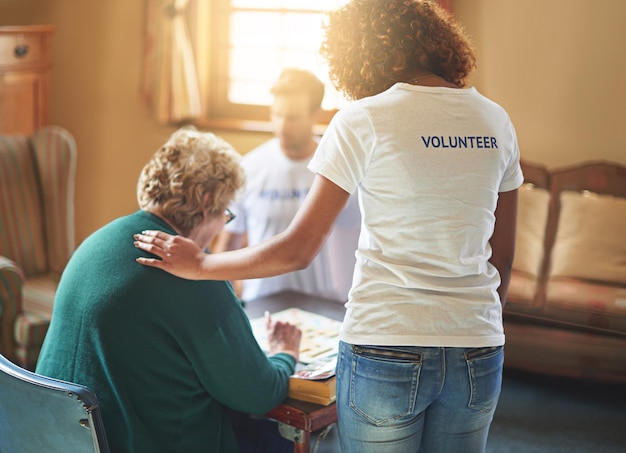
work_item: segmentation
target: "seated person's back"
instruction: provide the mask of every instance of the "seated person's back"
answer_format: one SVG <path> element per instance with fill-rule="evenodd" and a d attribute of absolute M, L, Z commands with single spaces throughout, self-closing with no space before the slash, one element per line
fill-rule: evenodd
<path fill-rule="evenodd" d="M 290 329 L 292 344 L 278 346 L 274 352 L 286 351 L 268 358 L 260 349 L 253 336 L 247 318 L 229 283 L 221 281 L 193 281 L 177 278 L 158 270 L 141 266 L 134 260 L 143 253 L 134 247 L 131 238 L 137 231 L 160 228 L 173 234 L 183 234 L 204 247 L 222 228 L 227 218 L 225 208 L 245 180 L 236 153 L 228 144 L 211 135 L 181 129 L 155 154 L 142 173 L 138 189 L 141 210 L 110 223 L 94 233 L 82 243 L 69 262 L 58 289 L 51 325 L 46 337 L 36 371 L 41 374 L 86 385 L 95 391 L 100 403 L 111 450 L 117 452 L 238 451 L 237 440 L 230 421 L 229 409 L 262 415 L 286 397 L 289 376 L 294 370 L 299 333 Z"/>

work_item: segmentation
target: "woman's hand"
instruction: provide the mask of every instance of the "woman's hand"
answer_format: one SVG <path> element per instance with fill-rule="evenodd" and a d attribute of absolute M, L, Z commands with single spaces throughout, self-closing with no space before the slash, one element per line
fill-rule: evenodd
<path fill-rule="evenodd" d="M 216 254 L 206 254 L 190 239 L 179 236 L 173 236 L 162 231 L 150 230 L 135 235 L 135 247 L 155 255 L 160 259 L 140 257 L 136 260 L 141 264 L 161 269 L 180 277 L 192 280 L 237 280 L 269 277 L 302 269 L 309 265 L 323 245 L 326 238 L 331 232 L 333 224 L 349 198 L 349 193 L 322 176 L 317 175 L 304 203 L 287 229 L 283 232 L 258 244 L 244 248 Z"/>
<path fill-rule="evenodd" d="M 299 358 L 299 351 L 302 331 L 297 326 L 291 323 L 283 321 L 279 321 L 272 319 L 270 313 L 266 311 L 265 314 L 265 325 L 267 330 L 269 347 L 270 349 L 269 354 L 272 355 L 282 352 L 293 356 L 298 362 Z"/>
<path fill-rule="evenodd" d="M 191 280 L 196 280 L 207 279 L 202 274 L 203 261 L 207 256 L 199 246 L 191 239 L 178 235 L 175 236 L 161 231 L 149 230 L 134 235 L 135 242 L 134 243 L 135 247 L 157 256 L 161 259 L 140 257 L 135 260 L 140 264 L 161 269 L 179 277 Z"/>

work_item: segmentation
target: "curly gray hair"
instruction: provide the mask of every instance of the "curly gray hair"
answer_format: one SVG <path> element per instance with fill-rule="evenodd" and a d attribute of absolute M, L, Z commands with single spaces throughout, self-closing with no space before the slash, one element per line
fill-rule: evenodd
<path fill-rule="evenodd" d="M 174 132 L 167 142 L 158 149 L 140 173 L 137 189 L 137 196 L 140 209 L 154 209 L 184 235 L 188 235 L 202 220 L 202 212 L 206 209 L 212 214 L 223 213 L 245 182 L 245 174 L 240 164 L 241 157 L 228 142 L 209 132 L 201 132 L 192 127 L 185 127 Z"/>

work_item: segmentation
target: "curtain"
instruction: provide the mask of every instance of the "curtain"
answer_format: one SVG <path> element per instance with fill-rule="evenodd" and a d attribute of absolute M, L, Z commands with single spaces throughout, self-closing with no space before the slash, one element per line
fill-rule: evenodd
<path fill-rule="evenodd" d="M 163 124 L 174 124 L 201 116 L 202 112 L 200 93 L 193 46 L 190 37 L 187 15 L 190 0 L 146 0 L 144 40 L 144 57 L 142 89 L 142 96 L 158 121 Z"/>

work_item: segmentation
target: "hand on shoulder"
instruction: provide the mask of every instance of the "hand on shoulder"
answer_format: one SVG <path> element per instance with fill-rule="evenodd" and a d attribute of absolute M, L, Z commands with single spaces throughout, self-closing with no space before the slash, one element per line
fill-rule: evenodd
<path fill-rule="evenodd" d="M 134 246 L 156 256 L 161 259 L 142 257 L 137 258 L 137 262 L 143 265 L 161 269 L 179 277 L 191 280 L 198 280 L 207 279 L 202 274 L 202 264 L 207 255 L 204 252 L 193 240 L 179 235 L 173 235 L 160 231 L 152 230 L 148 230 L 134 235 Z"/>

